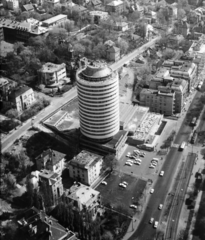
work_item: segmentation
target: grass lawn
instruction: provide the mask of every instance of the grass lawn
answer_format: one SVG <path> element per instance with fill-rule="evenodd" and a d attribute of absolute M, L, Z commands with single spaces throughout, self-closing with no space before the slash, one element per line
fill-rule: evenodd
<path fill-rule="evenodd" d="M 125 174 L 119 174 L 119 172 L 115 171 L 115 172 L 111 173 L 106 180 L 107 184 L 107 186 L 101 185 L 98 186 L 96 190 L 100 192 L 102 196 L 102 201 L 103 205 L 107 203 L 110 203 L 113 207 L 114 208 L 120 205 L 127 209 L 128 213 L 129 212 L 130 216 L 134 215 L 136 210 L 131 209 L 129 206 L 133 204 L 137 205 L 137 203 L 146 186 L 147 181 Z M 128 185 L 126 189 L 123 188 L 119 186 L 119 183 L 125 181 L 129 184 Z"/>

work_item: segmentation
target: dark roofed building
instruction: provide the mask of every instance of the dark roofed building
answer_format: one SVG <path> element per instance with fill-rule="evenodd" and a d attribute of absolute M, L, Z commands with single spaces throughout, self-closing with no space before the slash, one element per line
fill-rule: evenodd
<path fill-rule="evenodd" d="M 46 169 L 54 172 L 61 173 L 64 167 L 65 156 L 66 155 L 62 153 L 54 150 L 48 149 L 39 155 L 36 159 L 37 170 L 39 170 Z"/>
<path fill-rule="evenodd" d="M 50 216 L 47 216 L 45 212 L 44 211 L 40 211 L 34 207 L 33 207 L 24 213 L 24 217 L 22 219 L 18 220 L 19 230 L 19 239 L 24 240 L 28 240 L 26 239 L 33 240 L 77 240 L 76 236 L 74 233 L 60 225 L 56 219 Z"/>
<path fill-rule="evenodd" d="M 34 11 L 34 8 L 32 4 L 25 4 L 27 5 L 23 5 L 22 9 L 23 7 L 23 11 L 25 11 L 29 12 Z"/>
<path fill-rule="evenodd" d="M 97 8 L 101 6 L 102 4 L 103 3 L 99 0 L 91 0 L 90 3 L 93 8 Z"/>

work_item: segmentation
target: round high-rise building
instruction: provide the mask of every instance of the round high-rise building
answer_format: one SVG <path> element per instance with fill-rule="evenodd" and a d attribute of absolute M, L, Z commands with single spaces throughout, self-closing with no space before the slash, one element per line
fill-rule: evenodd
<path fill-rule="evenodd" d="M 105 142 L 112 138 L 119 130 L 119 81 L 118 74 L 114 72 L 104 63 L 99 62 L 95 62 L 90 64 L 82 70 L 82 69 L 77 72 L 77 87 L 79 104 L 80 126 L 81 131 L 84 136 L 95 141 L 101 142 Z"/>

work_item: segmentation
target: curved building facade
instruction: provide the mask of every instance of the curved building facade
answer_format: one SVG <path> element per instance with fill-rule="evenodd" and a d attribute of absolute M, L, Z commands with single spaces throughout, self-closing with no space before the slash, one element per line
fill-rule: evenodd
<path fill-rule="evenodd" d="M 114 136 L 119 130 L 119 83 L 118 74 L 110 69 L 105 63 L 96 62 L 87 66 L 85 69 L 78 71 L 77 76 L 77 85 L 79 105 L 80 125 L 81 130 L 82 134 L 90 139 L 100 142 L 104 142 L 108 140 Z"/>

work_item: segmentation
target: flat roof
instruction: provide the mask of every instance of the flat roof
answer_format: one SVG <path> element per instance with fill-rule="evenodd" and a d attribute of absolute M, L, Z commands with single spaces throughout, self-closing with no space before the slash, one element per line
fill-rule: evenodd
<path fill-rule="evenodd" d="M 101 159 L 102 159 L 103 156 L 97 154 L 84 150 L 82 150 L 77 156 L 73 158 L 70 162 L 71 165 L 77 165 L 84 168 L 86 167 L 86 168 L 91 166 L 93 165 Z"/>
<path fill-rule="evenodd" d="M 68 19 L 67 18 L 67 15 L 63 14 L 58 14 L 60 15 L 55 16 L 43 21 L 43 23 L 51 24 L 55 22 L 64 18 Z"/>
<path fill-rule="evenodd" d="M 75 184 L 71 186 L 71 188 L 65 191 L 65 196 L 71 199 L 78 201 L 82 204 L 84 204 L 84 205 L 90 201 L 94 196 L 99 195 L 99 192 L 88 186 L 84 185 L 80 183 L 75 183 Z"/>
<path fill-rule="evenodd" d="M 46 72 L 51 73 L 53 73 L 51 72 L 62 70 L 60 69 L 65 68 L 66 64 L 65 66 L 65 63 L 60 64 L 56 64 L 48 62 L 46 63 L 45 63 L 39 71 L 43 73 L 48 73 Z"/>

